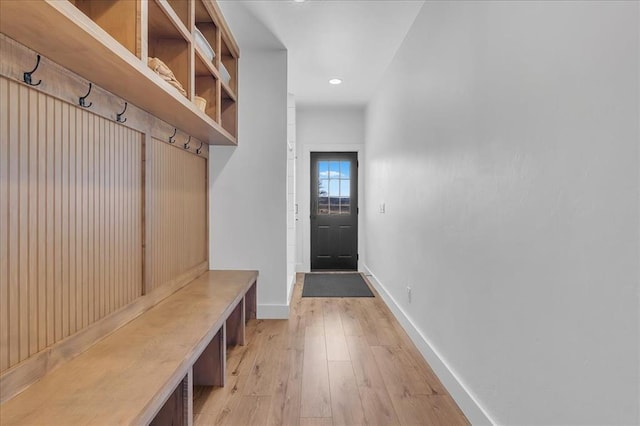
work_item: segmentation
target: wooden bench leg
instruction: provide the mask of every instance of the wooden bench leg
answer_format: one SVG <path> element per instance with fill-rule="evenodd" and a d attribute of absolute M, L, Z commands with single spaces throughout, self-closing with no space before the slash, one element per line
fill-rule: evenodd
<path fill-rule="evenodd" d="M 243 298 L 232 312 L 226 321 L 227 327 L 227 345 L 245 345 L 245 299 Z"/>
<path fill-rule="evenodd" d="M 254 282 L 245 295 L 244 300 L 245 298 L 245 322 L 251 319 L 255 319 L 257 312 L 257 299 L 256 288 L 257 284 Z"/>
<path fill-rule="evenodd" d="M 178 385 L 149 425 L 156 426 L 172 425 L 187 426 L 193 426 L 193 375 L 191 367 L 184 378 Z"/>
<path fill-rule="evenodd" d="M 188 426 L 193 426 L 194 413 L 193 412 L 193 368 L 191 367 L 188 371 L 187 375 L 182 383 L 183 387 L 183 393 L 182 391 L 183 401 L 183 425 Z"/>
<path fill-rule="evenodd" d="M 223 325 L 194 364 L 193 369 L 193 382 L 195 385 L 214 386 L 224 387 L 225 381 L 226 357 L 226 325 L 224 322 Z"/>

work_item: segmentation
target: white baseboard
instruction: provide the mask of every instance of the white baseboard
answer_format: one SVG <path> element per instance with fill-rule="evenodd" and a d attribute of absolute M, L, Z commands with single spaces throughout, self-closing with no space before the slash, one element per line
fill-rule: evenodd
<path fill-rule="evenodd" d="M 294 286 L 296 282 L 296 274 L 295 272 L 291 275 L 293 276 L 288 277 L 287 296 L 287 304 L 289 305 L 291 304 L 291 300 L 293 293 Z"/>
<path fill-rule="evenodd" d="M 258 319 L 289 319 L 289 305 L 262 304 L 258 304 L 257 307 L 257 315 L 256 315 Z"/>
<path fill-rule="evenodd" d="M 474 396 L 465 386 L 453 370 L 449 367 L 444 359 L 433 347 L 428 340 L 415 325 L 381 283 L 371 271 L 366 264 L 363 264 L 364 273 L 380 295 L 409 336 L 432 369 L 468 419 L 474 425 L 491 425 L 496 424 L 478 402 Z"/>

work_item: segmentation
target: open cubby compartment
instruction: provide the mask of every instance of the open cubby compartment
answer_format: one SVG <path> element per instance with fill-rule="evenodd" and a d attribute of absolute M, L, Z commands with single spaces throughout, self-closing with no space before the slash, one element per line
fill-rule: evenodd
<path fill-rule="evenodd" d="M 215 57 L 213 63 L 217 68 L 220 60 L 220 35 L 218 26 L 215 24 L 207 7 L 201 0 L 195 0 L 194 5 L 195 27 L 201 32 L 215 53 Z"/>
<path fill-rule="evenodd" d="M 186 97 L 190 98 L 192 83 L 190 65 L 190 43 L 182 34 L 155 1 L 148 1 L 148 57 L 156 57 L 163 61 L 173 73 L 186 92 Z M 179 93 L 178 89 L 174 89 Z"/>
<path fill-rule="evenodd" d="M 221 118 L 221 124 L 223 128 L 233 136 L 237 136 L 237 104 L 235 96 L 227 91 L 227 89 L 222 85 L 221 108 L 220 106 Z"/>
<path fill-rule="evenodd" d="M 118 42 L 135 55 L 140 58 L 141 56 L 141 34 L 139 33 L 141 26 L 139 22 L 141 14 L 140 11 L 140 2 L 128 0 L 70 0 L 74 5 Z"/>
<path fill-rule="evenodd" d="M 183 425 L 188 418 L 193 413 L 189 413 L 187 406 L 188 402 L 187 398 L 191 393 L 189 387 L 192 387 L 188 373 L 178 384 L 171 394 L 168 397 L 164 404 L 149 424 L 150 426 L 171 425 Z"/>
<path fill-rule="evenodd" d="M 192 3 L 188 0 L 166 0 L 179 18 L 182 23 L 188 30 L 190 33 L 192 30 L 191 18 L 191 13 L 190 9 Z"/>
<path fill-rule="evenodd" d="M 221 37 L 221 60 L 223 64 L 227 70 L 231 78 L 228 85 L 235 94 L 237 91 L 237 56 L 230 48 L 224 37 Z"/>
<path fill-rule="evenodd" d="M 220 119 L 219 114 L 219 95 L 220 85 L 213 71 L 213 65 L 209 63 L 207 59 L 201 56 L 199 52 L 196 51 L 194 64 L 195 66 L 195 95 L 206 99 L 207 103 L 204 111 L 210 118 L 219 123 Z"/>

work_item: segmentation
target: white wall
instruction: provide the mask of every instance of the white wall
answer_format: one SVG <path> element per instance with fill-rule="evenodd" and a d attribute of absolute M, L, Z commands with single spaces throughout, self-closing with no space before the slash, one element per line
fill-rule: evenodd
<path fill-rule="evenodd" d="M 297 148 L 298 154 L 296 167 L 297 173 L 296 184 L 298 211 L 296 226 L 296 271 L 301 272 L 310 272 L 310 152 L 357 152 L 360 163 L 359 174 L 358 203 L 362 212 L 364 205 L 364 185 L 363 172 L 366 166 L 363 161 L 365 133 L 364 116 L 364 108 L 355 106 L 326 107 L 298 106 L 297 111 L 296 127 L 297 137 Z M 362 221 L 359 220 L 358 242 L 360 258 L 359 267 L 364 256 L 364 238 Z"/>
<path fill-rule="evenodd" d="M 245 49 L 241 51 L 239 82 L 240 86 L 238 147 L 212 147 L 210 163 L 210 268 L 215 269 L 259 269 L 258 290 L 258 318 L 288 318 L 286 255 L 286 205 L 287 149 L 286 144 L 287 120 L 287 52 L 282 50 L 257 50 Z"/>
<path fill-rule="evenodd" d="M 499 424 L 639 424 L 639 190 L 639 2 L 426 2 L 392 64 L 367 112 L 366 171 L 367 265 L 388 301 L 474 423 L 488 420 L 474 402 L 484 408 L 488 417 Z M 376 212 L 380 202 L 386 202 L 386 214 Z M 412 286 L 412 303 L 408 299 L 406 285 Z"/>
<path fill-rule="evenodd" d="M 293 94 L 288 94 L 287 101 L 287 138 L 286 142 L 287 148 L 287 235 L 287 301 L 290 301 L 296 279 L 295 269 L 296 263 L 296 166 L 296 111 L 295 98 Z"/>

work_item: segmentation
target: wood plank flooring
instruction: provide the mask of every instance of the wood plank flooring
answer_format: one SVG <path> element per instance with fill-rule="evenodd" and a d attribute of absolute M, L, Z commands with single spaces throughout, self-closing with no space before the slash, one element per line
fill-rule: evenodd
<path fill-rule="evenodd" d="M 374 298 L 301 298 L 303 274 L 298 274 L 289 320 L 251 320 L 246 327 L 247 345 L 228 349 L 227 384 L 224 388 L 195 387 L 194 396 L 194 425 L 226 425 L 243 426 L 266 425 L 324 426 L 359 425 L 469 425 L 467 420 L 378 295 Z"/>

